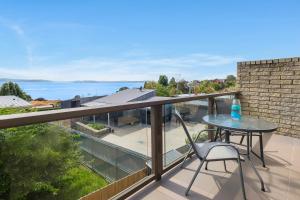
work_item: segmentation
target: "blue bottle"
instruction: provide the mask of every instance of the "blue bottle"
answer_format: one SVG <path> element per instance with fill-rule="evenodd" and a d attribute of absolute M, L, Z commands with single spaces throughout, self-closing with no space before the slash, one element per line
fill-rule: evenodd
<path fill-rule="evenodd" d="M 241 118 L 241 105 L 239 99 L 233 99 L 232 105 L 231 108 L 231 118 L 234 120 L 240 120 Z"/>

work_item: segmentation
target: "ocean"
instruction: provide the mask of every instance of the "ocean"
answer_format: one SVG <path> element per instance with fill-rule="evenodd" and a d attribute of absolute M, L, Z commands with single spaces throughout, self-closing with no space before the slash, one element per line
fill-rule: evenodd
<path fill-rule="evenodd" d="M 123 87 L 134 88 L 138 88 L 144 85 L 144 81 L 138 82 L 128 82 L 124 81 L 116 82 L 67 82 L 45 81 L 18 81 L 12 81 L 18 83 L 21 88 L 34 99 L 42 97 L 48 100 L 63 100 L 70 99 L 79 94 L 82 97 L 92 96 L 99 95 L 109 95 L 114 93 L 119 90 L 119 88 Z M 5 81 L 0 81 L 1 86 Z"/>

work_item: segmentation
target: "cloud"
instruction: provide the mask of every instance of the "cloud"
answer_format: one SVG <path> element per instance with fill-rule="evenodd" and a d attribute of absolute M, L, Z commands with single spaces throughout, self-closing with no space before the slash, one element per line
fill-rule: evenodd
<path fill-rule="evenodd" d="M 25 48 L 27 61 L 29 66 L 32 66 L 33 64 L 34 59 L 33 52 L 32 44 L 31 43 L 25 32 L 25 31 L 22 27 L 22 26 L 15 22 L 13 22 L 2 17 L 0 17 L 0 25 L 1 25 L 9 29 L 15 33 L 20 41 L 24 47 Z"/>
<path fill-rule="evenodd" d="M 22 23 L 18 23 L 0 17 L 0 24 L 10 30 L 16 35 L 20 42 L 25 47 L 27 62 L 22 66 L 0 66 L 0 71 L 1 77 L 8 78 L 39 79 L 56 80 L 60 81 L 83 80 L 98 80 L 107 81 L 130 80 L 156 80 L 160 74 L 165 74 L 171 76 L 183 78 L 188 80 L 223 77 L 229 74 L 235 73 L 236 62 L 242 59 L 238 56 L 232 56 L 216 55 L 201 53 L 195 53 L 178 56 L 163 56 L 150 53 L 144 50 L 141 44 L 133 44 L 129 50 L 114 57 L 88 57 L 71 60 L 65 57 L 64 60 L 56 55 L 42 55 L 36 54 L 37 50 L 33 48 L 33 43 Z M 51 28 L 84 29 L 88 28 L 93 29 L 97 27 L 75 23 L 69 23 L 61 22 L 57 23 L 44 24 L 45 27 Z"/>
<path fill-rule="evenodd" d="M 214 55 L 197 53 L 176 57 L 161 57 L 141 56 L 129 57 L 125 56 L 117 58 L 106 58 L 102 57 L 98 58 L 87 58 L 69 61 L 62 63 L 55 63 L 49 64 L 49 60 L 43 60 L 39 63 L 33 66 L 16 70 L 12 69 L 0 68 L 0 74 L 15 78 L 38 79 L 43 79 L 64 81 L 79 80 L 98 80 L 107 81 L 130 80 L 156 80 L 160 74 L 165 74 L 169 76 L 179 76 L 188 80 L 197 79 L 223 77 L 230 73 L 234 73 L 237 61 L 241 60 L 241 57 L 231 56 Z"/>
<path fill-rule="evenodd" d="M 71 31 L 93 31 L 91 32 L 99 31 L 103 31 L 112 33 L 116 32 L 116 29 L 114 27 L 104 26 L 97 24 L 98 25 L 93 24 L 81 23 L 73 21 L 74 22 L 66 21 L 60 21 L 62 20 L 58 21 L 47 22 L 39 25 L 39 30 L 44 30 L 44 31 L 56 29 L 58 30 Z"/>
<path fill-rule="evenodd" d="M 20 37 L 24 37 L 25 33 L 24 35 L 24 31 L 19 25 L 13 24 L 12 24 L 8 26 L 10 27 L 10 28 L 16 32 L 16 34 L 20 36 Z"/>

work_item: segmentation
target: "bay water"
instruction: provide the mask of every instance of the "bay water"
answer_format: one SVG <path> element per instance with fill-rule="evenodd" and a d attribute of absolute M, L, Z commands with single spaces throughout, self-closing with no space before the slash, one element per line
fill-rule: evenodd
<path fill-rule="evenodd" d="M 144 81 L 134 82 L 121 81 L 119 82 L 93 82 L 89 81 L 75 82 L 69 82 L 47 81 L 27 81 L 20 80 L 16 81 L 12 81 L 17 83 L 22 89 L 34 99 L 39 98 L 44 98 L 48 100 L 63 100 L 70 99 L 79 94 L 81 97 L 94 96 L 109 95 L 114 93 L 119 90 L 119 88 L 123 87 L 134 88 L 138 88 L 144 85 Z M 0 81 L 1 86 L 6 81 Z"/>

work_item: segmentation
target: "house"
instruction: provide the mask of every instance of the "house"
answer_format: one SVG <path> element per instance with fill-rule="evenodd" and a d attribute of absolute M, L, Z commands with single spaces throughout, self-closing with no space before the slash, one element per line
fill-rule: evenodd
<path fill-rule="evenodd" d="M 145 89 L 129 89 L 121 91 L 114 94 L 92 100 L 79 105 L 86 107 L 102 106 L 122 104 L 130 102 L 147 100 L 151 99 L 155 97 L 155 90 Z M 131 110 L 118 112 L 108 113 L 95 116 L 91 116 L 93 117 L 87 120 L 92 121 L 98 121 L 106 124 L 109 126 L 120 126 L 132 124 L 145 121 L 142 119 L 147 117 L 146 113 L 148 112 L 141 109 L 134 109 L 136 110 Z M 144 115 L 146 117 L 140 117 Z"/>
<path fill-rule="evenodd" d="M 87 102 L 89 102 L 106 96 L 99 96 L 85 97 L 81 97 L 78 95 L 76 96 L 74 98 L 66 100 L 60 102 L 60 105 L 62 109 L 68 108 L 79 107 L 80 107 L 82 103 L 83 104 Z"/>
<path fill-rule="evenodd" d="M 100 106 L 118 104 L 122 104 L 124 103 L 138 101 L 147 100 L 155 96 L 155 90 L 147 89 L 129 89 L 121 91 L 120 91 L 114 94 L 110 95 L 100 98 L 81 104 L 83 106 L 91 107 L 92 106 Z"/>
<path fill-rule="evenodd" d="M 30 103 L 16 96 L 10 95 L 12 96 L 0 96 L 0 108 L 15 107 L 30 107 L 31 105 Z"/>

